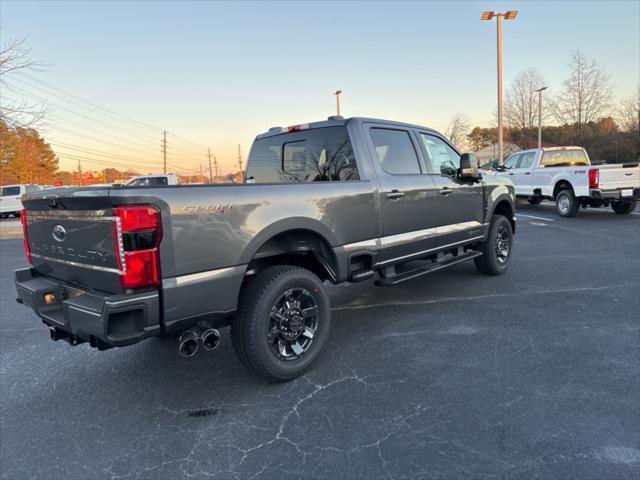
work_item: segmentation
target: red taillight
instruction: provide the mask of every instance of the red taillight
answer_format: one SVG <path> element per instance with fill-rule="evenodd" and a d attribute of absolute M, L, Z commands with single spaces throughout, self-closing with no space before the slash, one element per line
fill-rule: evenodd
<path fill-rule="evenodd" d="M 599 186 L 599 169 L 597 168 L 593 168 L 588 171 L 589 188 L 598 188 Z"/>
<path fill-rule="evenodd" d="M 120 283 L 125 288 L 139 288 L 158 285 L 160 278 L 158 247 L 161 237 L 161 225 L 159 212 L 155 207 L 148 205 L 134 205 L 114 208 L 113 215 L 118 219 L 114 223 L 114 243 L 120 269 Z"/>
<path fill-rule="evenodd" d="M 157 228 L 159 225 L 159 213 L 154 207 L 144 205 L 142 206 L 129 206 L 114 208 L 113 211 L 113 215 L 120 218 L 120 226 L 123 232 L 130 232 L 144 230 L 151 230 Z"/>
<path fill-rule="evenodd" d="M 32 265 L 32 258 L 31 251 L 29 243 L 28 235 L 27 216 L 27 211 L 24 207 L 20 212 L 20 217 L 23 230 L 23 248 L 28 262 Z"/>

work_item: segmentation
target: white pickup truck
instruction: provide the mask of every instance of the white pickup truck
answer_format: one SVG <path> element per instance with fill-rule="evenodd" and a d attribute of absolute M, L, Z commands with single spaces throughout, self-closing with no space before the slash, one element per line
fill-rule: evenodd
<path fill-rule="evenodd" d="M 640 167 L 638 163 L 591 165 L 587 152 L 582 147 L 551 147 L 553 148 L 531 149 L 514 153 L 506 159 L 503 166 L 494 168 L 496 176 L 505 176 L 513 182 L 517 197 L 527 199 L 533 206 L 545 199 L 554 200 L 559 214 L 564 217 L 574 216 L 580 208 L 610 206 L 617 214 L 627 214 L 633 211 L 640 196 Z"/>
<path fill-rule="evenodd" d="M 173 173 L 168 173 L 164 174 L 155 174 L 135 176 L 129 179 L 124 185 L 129 187 L 136 186 L 160 186 L 177 185 L 180 183 L 177 174 Z"/>

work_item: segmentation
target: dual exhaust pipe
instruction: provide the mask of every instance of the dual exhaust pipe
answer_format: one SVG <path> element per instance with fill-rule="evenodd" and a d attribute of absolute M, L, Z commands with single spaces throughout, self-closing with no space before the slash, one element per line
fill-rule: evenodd
<path fill-rule="evenodd" d="M 201 340 L 204 350 L 211 351 L 218 347 L 220 340 L 220 334 L 218 330 L 212 328 L 208 328 L 203 330 L 197 330 L 189 329 L 182 333 L 179 338 L 179 354 L 186 358 L 191 357 L 197 353 Z"/>

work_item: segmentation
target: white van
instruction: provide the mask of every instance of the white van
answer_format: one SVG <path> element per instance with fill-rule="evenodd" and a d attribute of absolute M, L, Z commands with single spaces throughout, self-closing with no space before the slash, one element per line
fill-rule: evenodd
<path fill-rule="evenodd" d="M 20 184 L 18 185 L 8 185 L 0 186 L 0 217 L 5 218 L 11 215 L 19 216 L 22 206 L 20 199 L 23 194 L 39 191 L 41 186 L 32 184 Z"/>

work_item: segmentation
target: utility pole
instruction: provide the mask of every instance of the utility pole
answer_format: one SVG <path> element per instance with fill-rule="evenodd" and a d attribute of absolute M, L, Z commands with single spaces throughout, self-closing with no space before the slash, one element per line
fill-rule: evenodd
<path fill-rule="evenodd" d="M 211 155 L 210 148 L 208 148 L 208 153 L 209 171 L 209 175 L 210 183 L 213 183 L 213 173 L 212 168 Z"/>
<path fill-rule="evenodd" d="M 107 176 L 107 170 L 105 167 L 103 170 L 103 183 L 108 183 Z"/>
<path fill-rule="evenodd" d="M 163 159 L 163 168 L 165 175 L 167 172 L 167 144 L 166 135 L 167 133 L 165 129 L 163 132 L 163 137 L 161 147 L 162 145 Z"/>
<path fill-rule="evenodd" d="M 539 104 L 538 109 L 539 107 L 538 118 L 538 149 L 541 149 L 541 142 L 542 134 L 541 130 L 542 108 L 542 92 L 548 88 L 547 86 L 543 87 L 535 91 L 539 94 Z"/>
<path fill-rule="evenodd" d="M 78 159 L 78 170 L 79 176 L 80 186 L 83 186 L 82 172 L 81 161 L 82 160 Z"/>
<path fill-rule="evenodd" d="M 213 160 L 214 158 L 214 162 L 215 174 L 216 182 L 220 181 L 219 180 L 219 174 L 217 160 L 216 156 L 214 154 Z"/>
<path fill-rule="evenodd" d="M 243 174 L 242 164 L 241 147 L 239 143 L 238 145 L 238 166 L 240 174 L 240 181 L 242 182 L 244 181 Z"/>

